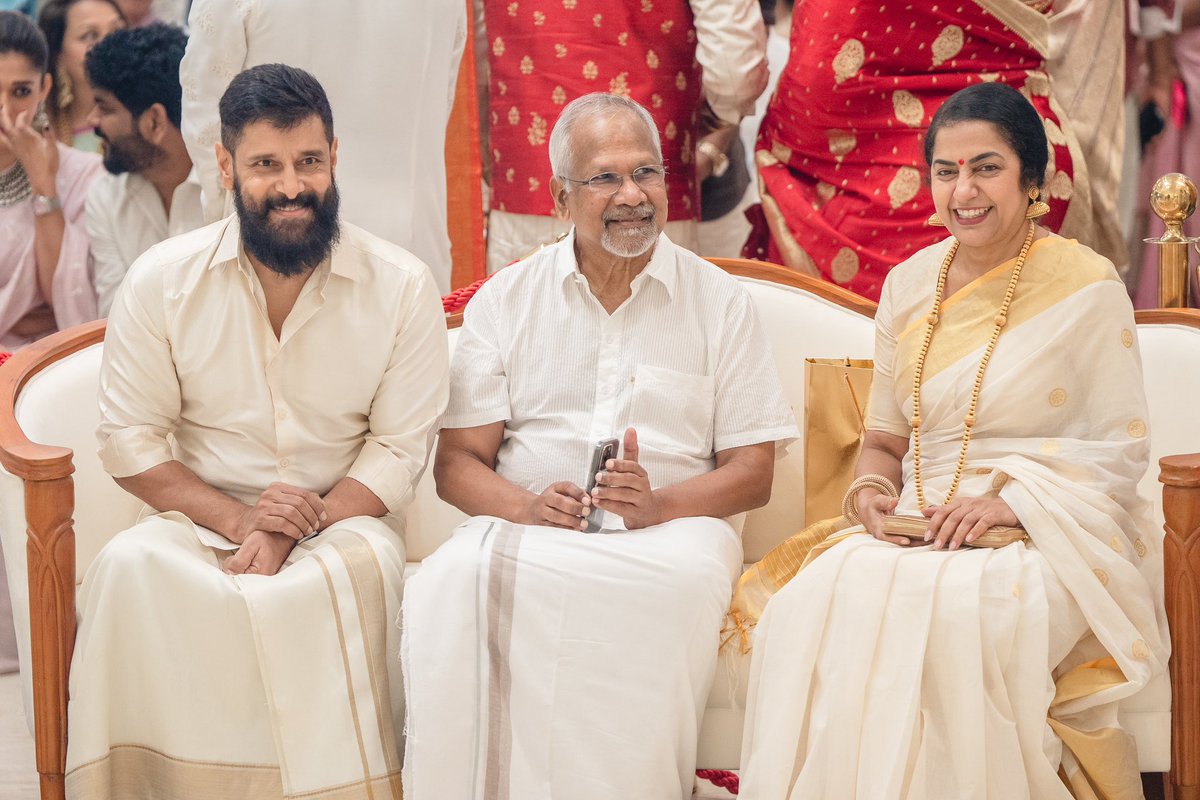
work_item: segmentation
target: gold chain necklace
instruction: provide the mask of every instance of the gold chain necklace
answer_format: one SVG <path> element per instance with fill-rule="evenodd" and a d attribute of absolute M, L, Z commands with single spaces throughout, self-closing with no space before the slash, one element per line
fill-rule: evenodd
<path fill-rule="evenodd" d="M 957 492 L 965 465 L 972 429 L 976 421 L 976 410 L 985 372 L 1001 332 L 1006 325 L 1008 312 L 1020 274 L 1033 241 L 1036 227 L 1032 220 L 1016 261 L 1000 308 L 995 318 L 994 328 L 977 371 L 967 412 L 964 421 L 964 429 L 960 451 L 953 479 L 943 503 L 949 503 Z M 913 438 L 914 476 L 919 509 L 927 508 L 921 474 L 920 433 L 920 403 L 923 372 L 934 329 L 938 322 L 947 275 L 958 248 L 957 239 L 952 245 L 940 268 L 932 309 L 926 319 L 926 327 L 913 378 L 913 415 L 911 421 Z"/>

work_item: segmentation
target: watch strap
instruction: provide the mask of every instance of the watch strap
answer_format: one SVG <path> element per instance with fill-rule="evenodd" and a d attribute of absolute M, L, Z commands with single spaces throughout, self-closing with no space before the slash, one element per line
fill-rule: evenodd
<path fill-rule="evenodd" d="M 56 195 L 48 196 L 35 194 L 32 198 L 33 209 L 35 216 L 40 216 L 45 215 L 57 210 L 61 209 L 61 203 L 59 199 Z"/>
<path fill-rule="evenodd" d="M 712 175 L 715 177 L 722 177 L 728 169 L 729 165 L 729 159 L 727 155 L 709 141 L 701 140 L 697 146 L 697 150 L 709 158 L 713 163 Z"/>

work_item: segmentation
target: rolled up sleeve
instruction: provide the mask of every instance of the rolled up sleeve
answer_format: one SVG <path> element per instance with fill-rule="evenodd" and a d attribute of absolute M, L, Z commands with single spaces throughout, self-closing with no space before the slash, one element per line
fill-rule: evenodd
<path fill-rule="evenodd" d="M 368 435 L 347 476 L 361 483 L 377 496 L 391 513 L 401 513 L 411 500 L 425 468 L 439 420 L 446 407 L 448 391 L 448 350 L 442 305 L 431 275 L 426 271 L 414 284 L 403 303 L 390 361 L 371 405 Z"/>
<path fill-rule="evenodd" d="M 152 250 L 136 262 L 130 272 L 130 277 L 116 294 L 106 333 L 100 376 L 99 404 L 101 421 L 98 429 L 99 455 L 105 470 L 115 478 L 134 476 L 174 458 L 168 436 L 178 420 L 181 407 L 181 393 L 167 335 L 161 272 Z"/>
<path fill-rule="evenodd" d="M 766 33 L 758 0 L 691 0 L 697 39 L 696 57 L 703 69 L 702 81 L 705 96 L 716 115 L 727 124 L 737 124 L 743 117 L 753 113 L 755 102 L 765 89 L 769 78 L 766 57 Z"/>

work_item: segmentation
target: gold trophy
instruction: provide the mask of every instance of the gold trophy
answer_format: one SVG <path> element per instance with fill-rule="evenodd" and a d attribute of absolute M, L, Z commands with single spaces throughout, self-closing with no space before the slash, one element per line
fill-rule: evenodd
<path fill-rule="evenodd" d="M 1168 173 L 1157 180 L 1150 195 L 1150 204 L 1153 211 L 1165 223 L 1166 231 L 1159 239 L 1147 238 L 1144 242 L 1158 245 L 1159 283 L 1159 306 L 1163 308 L 1180 308 L 1189 306 L 1189 244 L 1198 241 L 1196 237 L 1184 236 L 1181 224 L 1195 212 L 1197 201 L 1197 189 L 1192 180 L 1180 173 Z"/>

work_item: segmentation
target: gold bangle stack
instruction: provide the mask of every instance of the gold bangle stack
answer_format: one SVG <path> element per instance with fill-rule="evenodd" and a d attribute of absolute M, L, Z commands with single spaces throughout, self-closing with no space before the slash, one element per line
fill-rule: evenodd
<path fill-rule="evenodd" d="M 842 514 L 854 524 L 862 524 L 855 503 L 857 494 L 862 490 L 868 488 L 873 488 L 893 498 L 900 496 L 894 484 L 887 477 L 877 474 L 865 474 L 854 480 L 847 491 L 842 504 Z"/>

